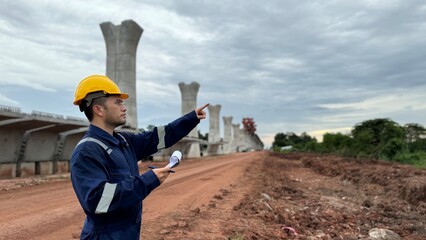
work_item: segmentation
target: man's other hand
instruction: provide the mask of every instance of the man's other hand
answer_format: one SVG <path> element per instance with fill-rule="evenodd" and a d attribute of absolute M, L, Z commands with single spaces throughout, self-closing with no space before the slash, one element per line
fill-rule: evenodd
<path fill-rule="evenodd" d="M 161 184 L 163 183 L 170 174 L 169 170 L 172 168 L 169 167 L 166 167 L 162 168 L 156 168 L 152 170 L 159 180 Z"/>

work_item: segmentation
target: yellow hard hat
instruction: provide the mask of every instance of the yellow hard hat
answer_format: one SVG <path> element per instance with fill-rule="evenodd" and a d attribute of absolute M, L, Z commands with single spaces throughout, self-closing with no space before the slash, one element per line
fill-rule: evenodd
<path fill-rule="evenodd" d="M 121 99 L 126 99 L 130 96 L 126 93 L 122 93 L 116 83 L 106 76 L 100 75 L 92 75 L 87 77 L 80 81 L 75 92 L 75 98 L 73 104 L 76 105 L 80 105 L 82 101 L 86 98 L 88 94 L 98 92 L 102 92 L 106 95 L 120 95 Z"/>

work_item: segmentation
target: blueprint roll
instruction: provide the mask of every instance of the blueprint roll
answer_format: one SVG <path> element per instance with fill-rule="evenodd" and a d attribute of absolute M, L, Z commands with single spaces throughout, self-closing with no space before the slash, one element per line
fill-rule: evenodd
<path fill-rule="evenodd" d="M 171 168 L 177 167 L 179 165 L 182 158 L 182 153 L 179 151 L 174 151 L 169 160 L 169 164 L 167 166 Z"/>

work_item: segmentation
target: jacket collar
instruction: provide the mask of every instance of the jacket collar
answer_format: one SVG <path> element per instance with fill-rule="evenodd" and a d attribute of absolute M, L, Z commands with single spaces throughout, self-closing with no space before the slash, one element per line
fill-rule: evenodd
<path fill-rule="evenodd" d="M 93 137 L 103 142 L 107 142 L 112 144 L 115 145 L 119 145 L 120 141 L 120 140 L 115 137 L 110 135 L 109 133 L 102 129 L 90 123 L 88 131 L 86 135 L 92 137 Z M 114 131 L 114 135 L 116 135 L 115 133 Z"/>

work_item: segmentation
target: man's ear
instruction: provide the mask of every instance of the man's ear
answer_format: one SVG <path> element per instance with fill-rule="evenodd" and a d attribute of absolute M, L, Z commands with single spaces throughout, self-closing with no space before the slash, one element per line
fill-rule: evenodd
<path fill-rule="evenodd" d="M 94 105 L 93 108 L 93 113 L 99 116 L 104 116 L 103 112 L 104 108 L 100 105 Z"/>

